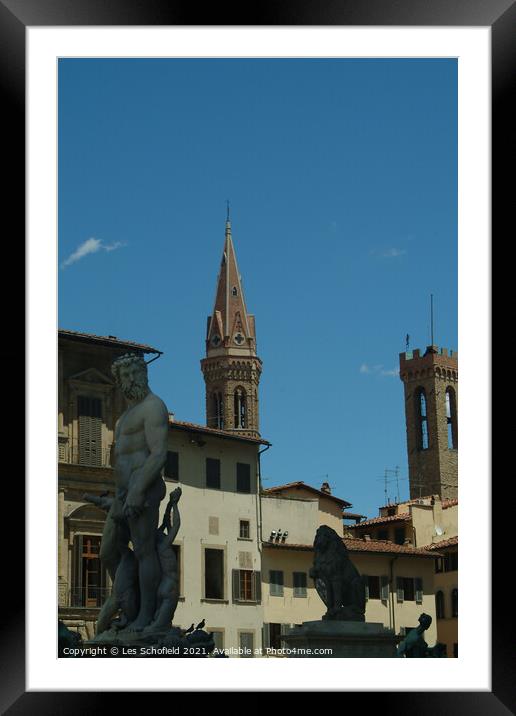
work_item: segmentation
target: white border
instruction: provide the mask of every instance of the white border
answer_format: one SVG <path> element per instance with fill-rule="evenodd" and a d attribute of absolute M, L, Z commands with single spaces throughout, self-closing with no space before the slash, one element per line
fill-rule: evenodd
<path fill-rule="evenodd" d="M 304 28 L 292 27 L 238 28 L 197 27 L 193 28 L 27 28 L 28 172 L 28 379 L 29 385 L 27 503 L 27 690 L 125 690 L 216 689 L 482 690 L 490 690 L 490 502 L 489 374 L 490 154 L 490 28 Z M 56 659 L 56 581 L 52 575 L 49 545 L 56 544 L 55 446 L 56 406 L 56 293 L 56 58 L 60 56 L 239 57 L 459 57 L 459 345 L 461 363 L 460 452 L 460 528 L 461 542 L 459 659 L 420 661 L 385 660 L 374 665 L 360 660 L 280 660 L 226 660 L 94 659 L 88 660 Z"/>

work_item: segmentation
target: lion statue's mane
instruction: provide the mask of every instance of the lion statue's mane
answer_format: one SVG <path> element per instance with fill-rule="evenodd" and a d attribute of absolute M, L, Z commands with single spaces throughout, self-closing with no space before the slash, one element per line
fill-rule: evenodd
<path fill-rule="evenodd" d="M 328 619 L 354 621 L 365 621 L 365 581 L 349 558 L 348 551 L 341 537 L 329 526 L 323 525 L 318 528 L 314 541 L 314 564 L 309 575 L 314 579 L 317 592 L 327 607 L 327 611 L 322 619 Z"/>

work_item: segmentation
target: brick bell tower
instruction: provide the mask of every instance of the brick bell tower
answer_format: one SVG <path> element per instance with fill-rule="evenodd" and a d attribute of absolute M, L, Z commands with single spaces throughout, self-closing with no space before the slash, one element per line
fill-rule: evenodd
<path fill-rule="evenodd" d="M 263 364 L 256 353 L 255 317 L 247 312 L 242 286 L 232 239 L 229 209 L 226 223 L 224 248 L 218 278 L 213 311 L 207 322 L 206 345 L 206 357 L 200 361 L 206 385 L 206 426 L 222 429 L 251 437 L 259 437 L 259 410 L 258 387 Z"/>
<path fill-rule="evenodd" d="M 458 498 L 458 357 L 455 353 L 431 344 L 421 356 L 419 349 L 400 354 L 400 377 L 404 385 L 406 425 L 409 473 L 410 499 L 439 493 L 442 499 Z"/>

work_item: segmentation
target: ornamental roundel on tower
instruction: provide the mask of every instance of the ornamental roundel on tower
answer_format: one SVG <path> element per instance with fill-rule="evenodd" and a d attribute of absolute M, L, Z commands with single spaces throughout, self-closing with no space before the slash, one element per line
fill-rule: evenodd
<path fill-rule="evenodd" d="M 256 353 L 255 319 L 247 310 L 231 232 L 231 223 L 228 216 L 226 223 L 224 244 L 217 281 L 213 310 L 207 321 L 206 344 L 206 357 L 200 361 L 206 387 L 206 426 L 221 429 L 252 437 L 259 437 L 258 386 L 261 373 L 261 361 Z"/>

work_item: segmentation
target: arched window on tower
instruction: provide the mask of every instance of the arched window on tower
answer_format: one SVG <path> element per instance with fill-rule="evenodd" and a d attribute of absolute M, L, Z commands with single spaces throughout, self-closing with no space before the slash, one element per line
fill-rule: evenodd
<path fill-rule="evenodd" d="M 455 390 L 451 387 L 448 387 L 445 394 L 446 404 L 447 436 L 448 434 L 448 449 L 457 449 L 457 421 L 456 398 Z"/>
<path fill-rule="evenodd" d="M 223 399 L 222 393 L 219 391 L 215 391 L 211 396 L 210 415 L 209 426 L 214 427 L 220 429 L 224 429 L 224 422 Z"/>
<path fill-rule="evenodd" d="M 234 398 L 234 422 L 235 428 L 247 428 L 247 398 L 245 390 L 241 387 L 235 389 Z"/>
<path fill-rule="evenodd" d="M 418 432 L 418 446 L 421 451 L 429 448 L 429 438 L 428 421 L 426 392 L 421 386 L 416 393 L 416 413 L 418 425 L 417 424 Z"/>

